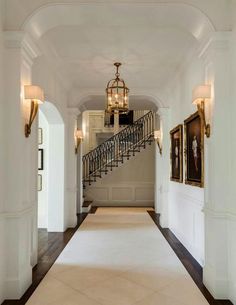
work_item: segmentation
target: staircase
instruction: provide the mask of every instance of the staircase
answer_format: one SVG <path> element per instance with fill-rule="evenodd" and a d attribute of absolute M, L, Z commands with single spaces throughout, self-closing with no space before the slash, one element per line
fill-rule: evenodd
<path fill-rule="evenodd" d="M 86 186 L 90 185 L 98 179 L 102 178 L 102 176 L 107 174 L 109 170 L 111 171 L 115 168 L 124 163 L 125 160 L 128 160 L 143 149 L 145 149 L 147 144 L 151 144 L 153 140 L 154 128 L 154 113 L 150 111 L 132 124 L 127 127 L 115 135 L 110 138 L 90 152 L 83 156 L 83 187 L 86 188 Z"/>

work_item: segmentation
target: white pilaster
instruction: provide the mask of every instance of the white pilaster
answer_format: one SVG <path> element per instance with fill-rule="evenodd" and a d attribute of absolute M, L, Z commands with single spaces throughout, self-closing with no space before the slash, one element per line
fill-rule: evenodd
<path fill-rule="evenodd" d="M 37 122 L 34 122 L 31 135 L 27 140 L 24 135 L 24 126 L 26 114 L 28 110 L 23 98 L 23 85 L 31 83 L 31 66 L 37 54 L 33 52 L 34 47 L 30 48 L 30 42 L 26 42 L 27 38 L 24 32 L 5 32 L 5 51 L 4 55 L 5 87 L 4 119 L 5 133 L 4 147 L 6 151 L 5 162 L 5 185 L 4 212 L 0 215 L 5 224 L 5 255 L 6 259 L 5 266 L 5 289 L 4 298 L 9 299 L 20 298 L 31 283 L 32 277 L 32 267 L 37 263 Z"/>
<path fill-rule="evenodd" d="M 83 176 L 83 163 L 82 159 L 83 155 L 83 142 L 82 142 L 79 147 L 78 153 L 77 156 L 77 214 L 82 213 L 83 197 L 83 186 L 82 182 Z M 78 117 L 77 124 L 78 128 L 82 130 L 83 130 L 84 133 L 82 122 L 83 124 L 83 117 L 82 112 Z"/>
<path fill-rule="evenodd" d="M 157 213 L 160 213 L 160 223 L 163 228 L 167 228 L 169 226 L 168 219 L 168 208 L 169 200 L 168 196 L 169 188 L 169 152 L 170 146 L 169 142 L 170 114 L 170 108 L 158 108 L 158 114 L 160 118 L 160 126 L 162 137 L 162 153 L 161 157 L 157 146 L 156 149 L 156 170 L 155 205 L 155 209 Z"/>
<path fill-rule="evenodd" d="M 206 82 L 212 84 L 213 90 L 213 99 L 207 110 L 207 120 L 211 120 L 211 136 L 209 139 L 205 138 L 205 205 L 204 209 L 205 217 L 205 263 L 203 276 L 205 284 L 215 298 L 220 299 L 228 298 L 229 294 L 229 260 L 228 221 L 227 214 L 230 204 L 230 195 L 234 187 L 232 182 L 231 167 L 233 157 L 231 149 L 231 144 L 233 140 L 234 142 L 231 124 L 232 99 L 230 85 L 231 85 L 230 56 L 230 37 L 228 33 L 216 33 L 212 38 L 202 54 L 202 56 L 206 63 Z"/>
<path fill-rule="evenodd" d="M 68 108 L 67 117 L 67 131 L 68 135 L 67 136 L 68 140 L 67 149 L 67 154 L 66 158 L 67 162 L 67 205 L 69 206 L 68 211 L 68 216 L 67 227 L 75 227 L 77 224 L 77 156 L 75 153 L 75 139 L 74 135 L 77 128 L 77 119 L 80 112 L 77 108 Z"/>

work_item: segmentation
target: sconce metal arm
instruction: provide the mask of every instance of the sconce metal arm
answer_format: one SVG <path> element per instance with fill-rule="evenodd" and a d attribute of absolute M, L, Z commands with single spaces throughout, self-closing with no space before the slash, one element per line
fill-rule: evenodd
<path fill-rule="evenodd" d="M 29 137 L 29 136 L 31 132 L 31 127 L 34 120 L 37 114 L 38 110 L 38 102 L 34 100 L 31 100 L 30 115 L 28 124 L 25 125 L 25 136 L 28 137 Z"/>
<path fill-rule="evenodd" d="M 157 143 L 159 150 L 160 155 L 162 155 L 162 148 L 160 144 L 158 139 L 157 138 Z"/>
<path fill-rule="evenodd" d="M 76 139 L 75 153 L 76 154 L 78 154 L 78 149 L 80 144 L 82 140 L 79 138 Z"/>
<path fill-rule="evenodd" d="M 209 139 L 210 135 L 210 124 L 207 124 L 206 122 L 205 113 L 204 100 L 202 100 L 200 105 L 199 103 L 197 106 L 199 115 L 204 125 L 205 133 L 205 134 Z"/>

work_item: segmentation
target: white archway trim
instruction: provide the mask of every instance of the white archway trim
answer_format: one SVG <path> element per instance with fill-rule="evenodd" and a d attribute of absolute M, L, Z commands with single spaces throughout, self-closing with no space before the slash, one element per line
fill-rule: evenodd
<path fill-rule="evenodd" d="M 88 104 L 92 101 L 97 101 L 98 107 L 100 104 L 100 110 L 105 108 L 105 95 L 104 91 L 101 90 L 97 91 L 77 92 L 74 90 L 69 100 L 72 105 L 69 107 L 75 107 L 79 108 L 81 112 L 85 111 L 86 110 L 92 110 L 88 108 L 87 107 L 87 103 Z M 130 94 L 130 98 L 133 103 L 135 103 L 135 100 L 145 99 L 147 99 L 147 100 L 152 107 L 157 108 L 161 108 L 165 107 L 164 104 L 164 100 L 167 100 L 166 99 L 159 96 L 154 92 L 151 91 L 153 90 L 137 90 L 134 88 L 131 90 L 136 93 L 134 94 Z"/>
<path fill-rule="evenodd" d="M 22 29 L 28 32 L 38 39 L 48 31 L 58 26 L 71 26 L 86 25 L 86 22 L 97 24 L 101 24 L 101 20 L 106 26 L 109 26 L 113 20 L 110 16 L 111 9 L 115 9 L 117 11 L 126 11 L 130 9 L 131 18 L 120 18 L 120 22 L 124 25 L 124 22 L 131 22 L 135 25 L 137 21 L 142 23 L 142 19 L 146 23 L 145 11 L 148 10 L 147 13 L 152 15 L 151 16 L 152 21 L 156 27 L 164 27 L 169 26 L 182 29 L 192 34 L 199 42 L 204 40 L 211 32 L 215 31 L 215 28 L 208 16 L 199 9 L 189 4 L 177 3 L 167 3 L 111 3 L 107 4 L 101 3 L 71 3 L 61 4 L 57 3 L 45 5 L 34 11 L 25 21 L 22 26 Z M 102 20 L 95 16 L 103 16 Z M 169 19 L 165 17 L 169 15 Z"/>
<path fill-rule="evenodd" d="M 46 102 L 40 107 L 40 111 L 42 111 L 48 123 L 48 155 L 47 153 L 48 159 L 44 161 L 47 162 L 48 170 L 47 195 L 48 206 L 47 209 L 47 227 L 49 232 L 62 232 L 66 230 L 65 221 L 66 217 L 65 208 L 65 129 L 63 120 L 60 113 L 57 109 L 51 102 Z"/>

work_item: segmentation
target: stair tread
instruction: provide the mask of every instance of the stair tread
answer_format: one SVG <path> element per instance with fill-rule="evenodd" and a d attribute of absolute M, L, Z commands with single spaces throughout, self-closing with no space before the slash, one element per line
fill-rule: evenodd
<path fill-rule="evenodd" d="M 94 201 L 91 201 L 87 200 L 86 202 L 85 200 L 82 207 L 89 207 L 92 203 Z"/>
<path fill-rule="evenodd" d="M 148 143 L 150 146 L 154 140 L 154 113 L 150 111 L 139 118 L 131 125 L 121 130 L 119 133 L 107 140 L 96 148 L 83 156 L 83 161 L 85 165 L 85 173 L 83 181 L 83 188 L 85 189 L 87 185 L 91 185 L 98 180 L 95 178 L 102 178 L 102 173 L 106 174 L 114 168 L 119 166 L 120 163 L 124 163 L 126 158 L 128 160 L 133 157 L 147 147 Z"/>

